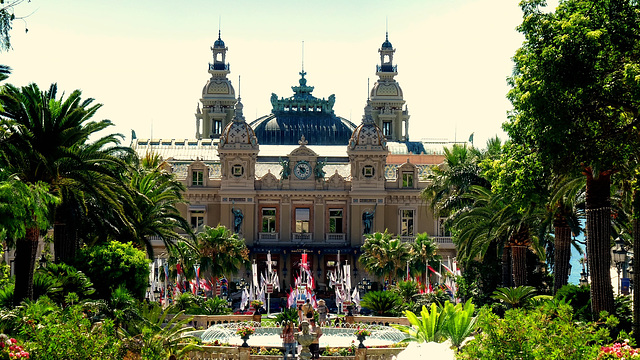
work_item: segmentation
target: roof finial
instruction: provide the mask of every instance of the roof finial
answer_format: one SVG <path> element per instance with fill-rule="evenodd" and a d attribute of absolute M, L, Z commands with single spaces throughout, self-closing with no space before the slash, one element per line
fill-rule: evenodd
<path fill-rule="evenodd" d="M 386 18 L 386 39 L 388 42 L 388 15 Z"/>
<path fill-rule="evenodd" d="M 221 15 L 219 15 L 219 41 L 221 38 Z"/>
<path fill-rule="evenodd" d="M 238 100 L 240 100 L 241 92 L 241 77 L 242 76 L 238 75 Z"/>
<path fill-rule="evenodd" d="M 304 39 L 302 42 L 302 61 L 301 59 L 302 65 L 302 72 L 304 72 Z"/>
<path fill-rule="evenodd" d="M 367 81 L 367 101 L 371 100 L 370 99 L 370 78 L 368 78 Z"/>

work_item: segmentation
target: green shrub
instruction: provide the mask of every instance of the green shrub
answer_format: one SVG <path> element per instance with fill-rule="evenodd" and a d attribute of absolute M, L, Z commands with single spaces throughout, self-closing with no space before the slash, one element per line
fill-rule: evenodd
<path fill-rule="evenodd" d="M 32 358 L 37 359 L 59 360 L 76 359 L 121 359 L 121 341 L 117 338 L 115 329 L 112 321 L 107 319 L 100 323 L 92 323 L 87 317 L 81 305 L 72 305 L 63 309 L 53 303 L 45 297 L 32 304 L 25 304 L 24 314 L 30 314 L 28 321 L 23 321 L 20 328 L 20 332 L 27 342 Z M 42 309 L 50 310 L 42 313 Z"/>
<path fill-rule="evenodd" d="M 507 304 L 513 308 L 517 308 L 521 307 L 526 306 L 529 301 L 536 295 L 536 289 L 531 286 L 519 286 L 509 288 L 507 287 L 503 288 L 499 288 L 493 293 L 492 298 Z"/>
<path fill-rule="evenodd" d="M 135 248 L 131 242 L 124 244 L 116 241 L 112 241 L 108 244 L 91 247 L 85 247 L 79 250 L 78 255 L 74 262 L 75 267 L 86 274 L 92 279 L 100 279 L 94 285 L 97 297 L 104 299 L 108 299 L 114 289 L 123 284 L 134 297 L 140 300 L 144 298 L 148 286 L 149 272 L 149 261 L 146 257 L 145 252 Z"/>
<path fill-rule="evenodd" d="M 573 308 L 574 318 L 580 321 L 594 321 L 591 310 L 590 287 L 588 286 L 578 286 L 570 284 L 564 286 L 558 290 L 554 297 L 556 299 L 563 300 Z"/>
<path fill-rule="evenodd" d="M 294 307 L 290 307 L 292 308 L 284 308 L 282 312 L 275 316 L 275 322 L 282 324 L 286 321 L 288 321 L 292 322 L 297 325 L 299 320 L 298 315 L 297 309 Z"/>
<path fill-rule="evenodd" d="M 609 339 L 607 328 L 600 328 L 594 323 L 587 323 L 575 322 L 573 317 L 572 308 L 565 304 L 556 301 L 547 303 L 541 307 L 529 310 L 522 308 L 507 310 L 503 319 L 492 313 L 488 307 L 482 308 L 479 314 L 477 323 L 480 330 L 473 340 L 469 341 L 458 354 L 457 359 L 491 360 L 498 359 L 512 359 L 531 360 L 535 359 L 556 360 L 570 360 L 595 359 L 601 346 Z"/>
<path fill-rule="evenodd" d="M 369 309 L 376 315 L 381 316 L 396 316 L 399 312 L 399 308 L 402 304 L 402 298 L 397 294 L 390 291 L 371 291 L 364 295 L 361 301 L 360 305 Z"/>

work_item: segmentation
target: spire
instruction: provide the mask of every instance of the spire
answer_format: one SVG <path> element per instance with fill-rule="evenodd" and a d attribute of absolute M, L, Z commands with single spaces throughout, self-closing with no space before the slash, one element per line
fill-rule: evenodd
<path fill-rule="evenodd" d="M 238 87 L 238 96 L 235 108 L 234 119 L 233 117 L 234 122 L 244 122 L 245 120 L 244 116 L 243 115 L 243 105 L 241 101 L 240 90 L 240 76 L 239 74 Z"/>

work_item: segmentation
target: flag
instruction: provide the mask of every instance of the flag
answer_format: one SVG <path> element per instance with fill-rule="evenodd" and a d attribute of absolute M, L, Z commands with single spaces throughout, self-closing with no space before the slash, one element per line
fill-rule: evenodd
<path fill-rule="evenodd" d="M 274 285 L 274 289 L 278 289 L 276 290 L 280 291 L 279 281 L 279 277 L 277 273 L 278 272 L 274 272 L 272 278 L 272 282 L 270 282 Z"/>
<path fill-rule="evenodd" d="M 430 266 L 428 266 L 429 271 L 430 270 L 439 277 L 440 277 L 441 279 L 442 275 Z"/>
<path fill-rule="evenodd" d="M 244 311 L 249 301 L 249 294 L 246 288 L 244 288 L 242 294 L 241 302 L 240 304 L 240 308 L 243 312 Z"/>
<path fill-rule="evenodd" d="M 360 297 L 359 292 L 357 288 L 355 288 L 352 294 L 352 301 L 353 303 L 356 307 L 358 310 L 360 307 Z"/>
<path fill-rule="evenodd" d="M 455 275 L 454 271 L 445 265 L 443 264 L 441 264 L 443 268 L 449 272 L 451 274 L 455 276 Z"/>
<path fill-rule="evenodd" d="M 287 307 L 290 308 L 294 305 L 296 301 L 297 291 L 291 288 L 291 285 L 290 287 L 290 292 L 287 299 Z"/>
<path fill-rule="evenodd" d="M 252 272 L 253 286 L 257 288 L 259 285 L 258 281 L 258 277 L 257 264 L 254 262 L 252 265 Z"/>
<path fill-rule="evenodd" d="M 168 285 L 169 277 L 169 271 L 168 264 L 166 261 L 164 264 L 165 280 L 165 287 L 167 283 Z"/>
<path fill-rule="evenodd" d="M 272 271 L 272 267 L 271 256 L 270 252 L 268 252 L 267 257 L 267 265 L 268 273 L 271 273 Z"/>
<path fill-rule="evenodd" d="M 331 271 L 329 274 L 329 285 L 330 287 L 334 287 L 336 283 L 336 280 L 335 271 Z"/>

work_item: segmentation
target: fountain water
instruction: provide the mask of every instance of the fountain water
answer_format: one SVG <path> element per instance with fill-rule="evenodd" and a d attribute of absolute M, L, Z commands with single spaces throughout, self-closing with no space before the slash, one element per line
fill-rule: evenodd
<path fill-rule="evenodd" d="M 277 347 L 282 346 L 281 331 L 281 325 L 276 323 L 274 327 L 266 326 L 259 326 L 259 324 L 251 322 L 238 322 L 240 323 L 217 324 L 212 326 L 205 330 L 196 331 L 188 333 L 187 335 L 199 337 L 205 344 L 217 341 L 234 345 L 241 345 L 242 341 L 239 336 L 235 333 L 238 328 L 246 326 L 254 326 L 256 331 L 251 337 L 250 346 L 270 346 Z M 320 348 L 335 347 L 348 347 L 352 345 L 356 339 L 354 332 L 358 329 L 366 329 L 372 332 L 365 341 L 365 345 L 370 346 L 377 346 L 390 345 L 401 341 L 405 339 L 406 335 L 398 330 L 391 327 L 379 325 L 359 324 L 346 324 L 341 327 L 322 327 L 323 336 L 320 339 Z"/>

